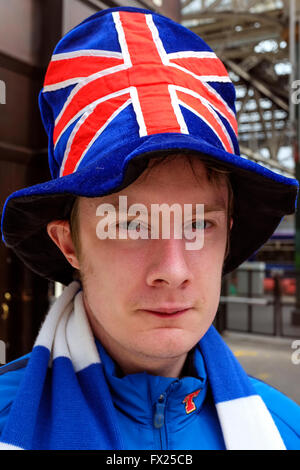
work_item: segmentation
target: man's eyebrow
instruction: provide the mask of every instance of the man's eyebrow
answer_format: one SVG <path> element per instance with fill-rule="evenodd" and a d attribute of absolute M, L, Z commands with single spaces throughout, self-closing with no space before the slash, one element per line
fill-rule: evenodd
<path fill-rule="evenodd" d="M 110 197 L 112 198 L 104 203 L 108 203 L 114 206 L 116 208 L 114 209 L 119 209 L 120 204 L 120 200 L 119 197 L 121 196 L 113 196 L 115 197 Z M 125 201 L 128 209 L 131 205 L 137 202 L 132 202 L 131 199 L 130 201 L 126 195 L 120 195 L 123 197 L 127 197 L 127 201 Z"/>
<path fill-rule="evenodd" d="M 221 203 L 212 205 L 203 203 L 204 207 L 204 211 L 205 213 L 214 212 L 225 212 L 226 208 L 225 204 Z M 110 200 L 105 202 L 113 205 L 118 211 L 120 204 L 119 196 L 115 196 L 110 198 Z M 127 207 L 127 209 L 133 204 L 139 204 L 136 202 L 131 202 L 133 201 L 127 199 L 126 203 Z M 148 206 L 148 204 L 143 204 L 149 211 L 151 205 L 150 202 Z M 201 204 L 199 203 L 191 203 L 193 207 L 194 208 L 195 208 L 197 204 Z M 160 205 L 163 204 L 162 202 Z"/>
<path fill-rule="evenodd" d="M 116 207 L 120 206 L 119 205 L 119 196 L 115 196 L 110 199 L 110 200 L 104 202 L 114 205 Z"/>
<path fill-rule="evenodd" d="M 226 209 L 225 205 L 216 205 L 212 206 L 204 204 L 204 211 L 205 213 L 212 212 L 225 212 L 226 210 Z"/>

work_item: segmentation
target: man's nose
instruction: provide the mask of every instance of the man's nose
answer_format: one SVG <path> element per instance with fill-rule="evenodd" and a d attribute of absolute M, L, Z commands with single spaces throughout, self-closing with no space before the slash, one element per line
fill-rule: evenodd
<path fill-rule="evenodd" d="M 192 273 L 187 263 L 187 253 L 189 253 L 185 248 L 185 240 L 172 238 L 170 239 L 166 239 L 152 240 L 151 260 L 149 266 L 147 276 L 147 284 L 150 286 L 167 286 L 170 288 L 186 287 L 192 280 Z"/>

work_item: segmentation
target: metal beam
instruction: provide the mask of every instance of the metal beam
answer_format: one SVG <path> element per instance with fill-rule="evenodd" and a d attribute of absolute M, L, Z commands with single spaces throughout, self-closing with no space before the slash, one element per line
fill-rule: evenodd
<path fill-rule="evenodd" d="M 237 120 L 238 120 L 240 116 L 243 112 L 244 108 L 246 104 L 249 100 L 251 98 L 248 93 L 249 91 L 249 86 L 250 85 L 246 84 L 246 91 L 244 96 L 241 102 L 241 107 L 237 113 Z"/>
<path fill-rule="evenodd" d="M 182 3 L 181 8 L 183 9 L 189 5 L 193 2 L 195 1 L 193 0 L 186 0 Z"/>
<path fill-rule="evenodd" d="M 280 108 L 288 112 L 289 108 L 288 104 L 280 98 L 276 96 L 262 83 L 258 80 L 253 77 L 247 72 L 242 69 L 239 65 L 230 60 L 226 60 L 226 65 L 234 72 L 238 75 L 244 80 L 249 83 L 260 92 L 260 93 L 268 98 Z"/>
<path fill-rule="evenodd" d="M 210 12 L 200 10 L 196 12 L 182 13 L 182 21 L 195 20 L 200 19 L 198 20 L 209 19 L 214 18 L 215 20 L 219 19 L 223 20 L 227 20 L 232 23 L 234 19 L 235 24 L 252 23 L 258 22 L 261 24 L 278 27 L 281 27 L 280 23 L 279 23 L 277 18 L 272 18 L 270 14 L 262 16 L 257 13 L 252 13 L 247 11 L 221 10 Z M 280 13 L 281 9 L 276 12 Z"/>
<path fill-rule="evenodd" d="M 248 119 L 248 121 L 242 119 L 241 114 L 239 117 L 239 124 L 247 124 L 245 123 L 251 124 L 261 123 L 261 118 L 257 119 Z M 286 119 L 282 118 L 278 118 L 273 120 L 277 123 L 286 123 Z M 268 123 L 272 120 L 268 118 L 263 118 L 264 123 Z M 248 117 L 248 113 L 244 113 L 246 112 L 243 113 L 246 119 L 247 115 Z M 257 112 L 259 111 L 255 111 L 253 112 Z"/>
<path fill-rule="evenodd" d="M 248 3 L 247 7 L 250 12 L 250 9 L 254 7 L 259 3 L 261 3 L 260 0 L 249 0 Z"/>
<path fill-rule="evenodd" d="M 210 35 L 209 33 L 203 34 L 202 30 L 201 25 L 196 27 L 191 27 L 190 29 L 204 39 L 209 44 L 212 49 L 217 50 L 221 47 L 225 49 L 226 48 L 231 48 L 240 47 L 245 45 L 249 46 L 250 44 L 253 49 L 253 44 L 257 44 L 262 41 L 272 39 L 276 41 L 280 39 L 280 31 L 275 29 L 273 26 L 267 26 L 256 31 L 250 30 L 243 32 L 233 32 L 232 27 L 228 23 L 224 23 L 223 28 L 227 28 L 227 35 L 221 32 L 212 31 Z M 222 27 L 219 28 L 217 24 L 215 28 L 219 31 Z"/>
<path fill-rule="evenodd" d="M 283 167 L 278 161 L 271 159 L 267 159 L 257 152 L 253 152 L 252 150 L 247 147 L 243 146 L 245 145 L 240 145 L 240 149 L 242 154 L 246 155 L 248 158 L 252 160 L 266 165 L 266 166 L 270 166 L 275 169 L 283 172 L 288 175 L 293 176 L 293 172 L 289 169 Z"/>
<path fill-rule="evenodd" d="M 210 6 L 206 6 L 200 11 L 204 13 L 205 12 L 210 11 L 208 12 L 214 11 L 214 9 L 218 7 L 222 2 L 224 0 L 216 0 L 209 5 Z"/>
<path fill-rule="evenodd" d="M 239 63 L 239 66 L 245 71 L 249 72 L 249 70 L 256 66 L 264 59 L 265 59 L 264 55 L 260 54 L 256 54 L 252 53 L 245 57 L 243 61 Z"/>

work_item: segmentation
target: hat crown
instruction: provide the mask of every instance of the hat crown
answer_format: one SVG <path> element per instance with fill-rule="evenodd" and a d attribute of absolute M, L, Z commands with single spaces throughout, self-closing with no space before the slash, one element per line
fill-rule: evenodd
<path fill-rule="evenodd" d="M 235 109 L 235 91 L 224 65 L 207 44 L 198 36 L 184 27 L 161 15 L 145 10 L 121 7 L 96 13 L 69 32 L 57 45 L 47 71 L 43 89 L 40 95 L 40 105 L 43 122 L 49 138 L 49 162 L 52 178 L 69 175 L 86 166 L 100 164 L 108 158 L 115 158 L 128 153 L 138 142 L 155 134 L 185 134 L 206 140 L 207 145 L 239 155 Z"/>

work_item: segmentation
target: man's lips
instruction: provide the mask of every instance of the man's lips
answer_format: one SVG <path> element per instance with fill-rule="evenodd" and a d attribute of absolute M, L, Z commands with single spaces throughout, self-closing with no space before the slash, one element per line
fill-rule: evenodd
<path fill-rule="evenodd" d="M 158 316 L 167 318 L 180 316 L 181 315 L 187 312 L 192 308 L 188 306 L 179 306 L 181 307 L 163 308 L 158 308 L 152 309 L 154 308 L 148 309 L 140 309 L 144 312 Z"/>

